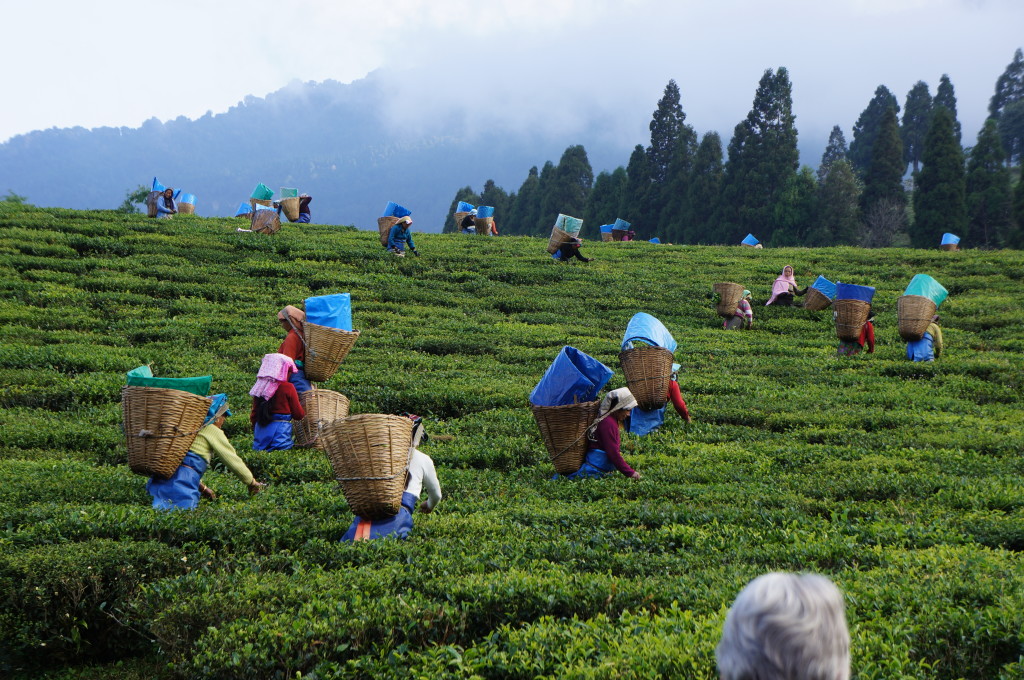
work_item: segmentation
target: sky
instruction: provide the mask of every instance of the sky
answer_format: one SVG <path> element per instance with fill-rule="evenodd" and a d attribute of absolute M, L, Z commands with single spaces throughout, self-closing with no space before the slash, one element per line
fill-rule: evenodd
<path fill-rule="evenodd" d="M 457 111 L 470 127 L 501 126 L 567 135 L 566 144 L 587 120 L 601 120 L 602 135 L 626 148 L 648 142 L 650 117 L 670 78 L 679 84 L 686 119 L 700 134 L 716 129 L 727 144 L 734 126 L 747 114 L 763 70 L 783 66 L 789 69 L 801 145 L 813 140 L 822 148 L 833 125 L 840 125 L 850 142 L 854 122 L 881 83 L 903 101 L 916 80 L 925 80 L 933 94 L 942 74 L 948 73 L 956 91 L 965 144 L 971 144 L 984 121 L 995 82 L 1024 40 L 1024 0 L 387 0 L 189 0 L 150 5 L 132 0 L 96 0 L 90 4 L 57 0 L 5 3 L 0 62 L 5 64 L 6 102 L 0 109 L 0 139 L 51 127 L 137 126 L 153 116 L 161 120 L 221 113 L 248 95 L 263 96 L 297 80 L 353 82 L 377 69 L 394 93 L 395 106 L 381 114 L 405 130 L 437 133 L 437 122 Z"/>

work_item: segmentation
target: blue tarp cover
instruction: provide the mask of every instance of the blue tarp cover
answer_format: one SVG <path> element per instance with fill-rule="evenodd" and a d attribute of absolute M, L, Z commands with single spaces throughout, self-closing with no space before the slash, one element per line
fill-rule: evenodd
<path fill-rule="evenodd" d="M 457 208 L 455 212 L 469 212 L 473 210 L 475 206 L 464 201 L 460 201 Z"/>
<path fill-rule="evenodd" d="M 235 217 L 242 215 L 250 214 L 252 211 L 250 203 L 246 202 L 241 202 L 239 207 L 235 214 Z"/>
<path fill-rule="evenodd" d="M 613 371 L 602 363 L 577 349 L 570 346 L 564 346 L 531 393 L 529 398 L 531 403 L 538 406 L 556 406 L 593 401 L 604 386 L 613 375 Z"/>
<path fill-rule="evenodd" d="M 306 298 L 305 303 L 306 320 L 310 323 L 326 327 L 352 331 L 351 301 L 349 292 Z"/>
<path fill-rule="evenodd" d="M 830 281 L 824 277 L 819 275 L 815 282 L 811 284 L 811 286 L 829 298 L 834 299 L 836 295 L 836 284 Z"/>
<path fill-rule="evenodd" d="M 752 246 L 756 245 L 760 242 L 749 232 L 748 234 L 741 242 L 742 244 Z"/>
<path fill-rule="evenodd" d="M 163 191 L 167 188 L 163 184 L 158 181 L 157 177 L 153 177 L 152 191 Z"/>
<path fill-rule="evenodd" d="M 661 243 L 659 238 L 657 237 L 656 237 L 649 239 L 649 241 L 650 243 L 659 244 Z"/>
<path fill-rule="evenodd" d="M 601 225 L 600 228 L 601 233 L 611 233 L 614 227 L 612 224 L 607 224 L 605 225 Z"/>
<path fill-rule="evenodd" d="M 620 229 L 627 230 L 631 225 L 631 223 L 624 220 L 620 218 L 616 218 L 615 222 L 613 225 L 613 229 Z"/>
<path fill-rule="evenodd" d="M 939 307 L 948 295 L 948 291 L 937 281 L 931 276 L 924 274 L 918 274 L 913 277 L 905 290 L 904 295 L 914 295 L 926 297 L 930 299 Z"/>
<path fill-rule="evenodd" d="M 660 320 L 647 313 L 639 312 L 630 319 L 623 337 L 622 349 L 630 349 L 634 340 L 641 341 L 647 344 L 665 348 L 672 352 L 676 350 L 677 344 L 672 335 Z"/>
<path fill-rule="evenodd" d="M 476 209 L 478 210 L 476 217 L 480 218 L 493 217 L 494 212 L 494 208 L 491 206 L 480 206 Z"/>
<path fill-rule="evenodd" d="M 181 195 L 180 202 L 185 203 L 195 205 L 196 201 L 196 196 L 190 193 L 186 193 Z"/>
<path fill-rule="evenodd" d="M 395 217 L 400 218 L 411 215 L 411 211 L 393 201 L 389 201 L 382 215 L 384 217 Z"/>
<path fill-rule="evenodd" d="M 841 283 L 837 281 L 836 288 L 836 300 L 859 300 L 871 303 L 875 291 L 875 287 Z"/>
<path fill-rule="evenodd" d="M 955 245 L 959 243 L 960 237 L 948 232 L 943 234 L 941 242 L 941 245 Z"/>

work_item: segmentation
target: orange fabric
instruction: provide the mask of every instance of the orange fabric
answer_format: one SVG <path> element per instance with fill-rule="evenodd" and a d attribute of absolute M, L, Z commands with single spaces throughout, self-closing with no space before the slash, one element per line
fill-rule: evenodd
<path fill-rule="evenodd" d="M 354 540 L 357 541 L 370 539 L 370 532 L 373 524 L 368 520 L 360 518 L 359 523 L 358 523 Z"/>

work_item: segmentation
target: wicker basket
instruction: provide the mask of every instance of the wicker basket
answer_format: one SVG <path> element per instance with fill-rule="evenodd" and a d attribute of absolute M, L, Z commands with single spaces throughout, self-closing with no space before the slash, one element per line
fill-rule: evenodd
<path fill-rule="evenodd" d="M 387 248 L 389 236 L 391 228 L 398 222 L 400 218 L 394 217 L 379 217 L 377 221 L 380 239 L 383 246 Z"/>
<path fill-rule="evenodd" d="M 184 215 L 189 215 L 194 214 L 195 210 L 195 206 L 193 204 L 185 203 L 180 203 L 177 207 L 178 213 Z"/>
<path fill-rule="evenodd" d="M 305 416 L 294 430 L 294 437 L 296 445 L 303 447 L 311 447 L 323 449 L 324 445 L 321 435 L 323 427 L 338 419 L 348 417 L 350 402 L 348 398 L 337 392 L 321 389 L 313 389 L 299 393 L 299 399 L 305 411 Z"/>
<path fill-rule="evenodd" d="M 553 255 L 557 252 L 563 243 L 569 242 L 573 239 L 572 235 L 557 227 L 553 227 L 547 248 L 547 252 Z"/>
<path fill-rule="evenodd" d="M 898 331 L 901 338 L 907 341 L 916 341 L 922 338 L 937 311 L 937 307 L 931 299 L 923 296 L 913 295 L 904 295 L 898 298 Z"/>
<path fill-rule="evenodd" d="M 720 317 L 729 318 L 735 315 L 738 303 L 742 298 L 744 288 L 740 284 L 729 282 L 720 282 L 713 284 L 713 291 L 718 294 L 719 300 L 716 306 L 716 311 Z"/>
<path fill-rule="evenodd" d="M 250 205 L 253 212 L 257 211 L 256 210 L 256 206 L 259 205 L 266 207 L 273 207 L 273 204 L 271 200 L 267 200 L 261 199 L 250 198 Z"/>
<path fill-rule="evenodd" d="M 612 239 L 614 241 L 622 241 L 629 232 L 629 230 L 621 229 L 613 229 L 611 233 Z"/>
<path fill-rule="evenodd" d="M 314 324 L 308 322 L 304 323 L 304 334 L 306 349 L 306 356 L 303 369 L 307 379 L 313 382 L 322 382 L 330 379 L 335 373 L 359 337 L 359 331 L 347 331 Z"/>
<path fill-rule="evenodd" d="M 491 227 L 493 223 L 493 217 L 488 217 L 482 218 L 476 217 L 474 220 L 477 235 L 482 235 L 489 236 L 491 231 Z"/>
<path fill-rule="evenodd" d="M 406 483 L 412 442 L 413 423 L 408 417 L 379 414 L 364 414 L 339 419 L 325 426 L 322 432 L 324 447 L 343 493 L 353 513 L 366 519 L 377 519 L 395 515 L 399 510 Z"/>
<path fill-rule="evenodd" d="M 169 479 L 177 470 L 202 426 L 211 403 L 208 398 L 180 390 L 135 386 L 125 386 L 122 391 L 123 428 L 126 436 L 129 468 L 135 473 L 162 479 Z"/>
<path fill-rule="evenodd" d="M 300 199 L 296 197 L 283 198 L 280 202 L 279 202 L 283 213 L 290 222 L 294 222 L 298 220 L 299 216 Z"/>
<path fill-rule="evenodd" d="M 602 232 L 601 234 L 601 238 L 602 242 L 609 242 L 613 241 L 613 237 L 612 233 L 608 232 Z"/>
<path fill-rule="evenodd" d="M 598 414 L 601 401 L 595 401 L 559 406 L 530 406 L 552 463 L 559 474 L 567 475 L 577 471 L 583 463 L 587 447 L 586 431 Z"/>
<path fill-rule="evenodd" d="M 659 410 L 667 401 L 672 371 L 673 355 L 670 350 L 660 347 L 646 346 L 620 351 L 619 358 L 629 389 L 640 407 L 645 410 Z"/>
<path fill-rule="evenodd" d="M 832 304 L 832 300 L 818 290 L 812 287 L 807 289 L 806 295 L 804 299 L 804 308 L 813 311 L 820 311 L 825 309 Z"/>
<path fill-rule="evenodd" d="M 958 244 L 942 244 L 940 246 L 941 250 L 946 251 L 958 251 L 959 249 Z"/>
<path fill-rule="evenodd" d="M 254 232 L 266 234 L 275 234 L 280 230 L 281 226 L 280 219 L 276 211 L 272 210 L 259 210 L 252 213 L 251 220 L 251 228 Z"/>
<path fill-rule="evenodd" d="M 837 300 L 833 301 L 834 319 L 837 337 L 841 340 L 854 342 L 858 340 L 862 329 L 869 317 L 870 309 L 870 303 L 860 300 Z"/>

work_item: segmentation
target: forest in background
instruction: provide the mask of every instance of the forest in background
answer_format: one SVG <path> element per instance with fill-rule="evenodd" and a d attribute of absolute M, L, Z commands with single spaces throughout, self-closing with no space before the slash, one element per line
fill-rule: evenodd
<path fill-rule="evenodd" d="M 750 112 L 736 127 L 726 149 L 718 132 L 710 131 L 701 136 L 686 121 L 678 85 L 670 79 L 651 119 L 649 146 L 636 145 L 626 165 L 595 176 L 583 145 L 568 146 L 558 163 L 532 167 L 517 192 L 507 192 L 490 178 L 478 194 L 468 185 L 457 190 L 443 231 L 456 232 L 452 214 L 458 201 L 492 206 L 502 234 L 546 235 L 559 212 L 580 217 L 590 226 L 609 224 L 618 217 L 630 221 L 639 238 L 689 244 L 736 244 L 749 232 L 770 246 L 856 245 L 870 247 L 937 245 L 945 232 L 957 233 L 966 247 L 1024 247 L 1024 183 L 1019 181 L 1024 144 L 1024 56 L 1020 48 L 996 82 L 987 119 L 973 147 L 963 148 L 954 85 L 944 74 L 933 96 L 926 82 L 918 81 L 907 94 L 902 111 L 896 96 L 882 84 L 855 122 L 849 145 L 839 124 L 834 126 L 817 170 L 799 163 L 791 81 L 786 67 L 766 70 L 758 86 Z"/>

